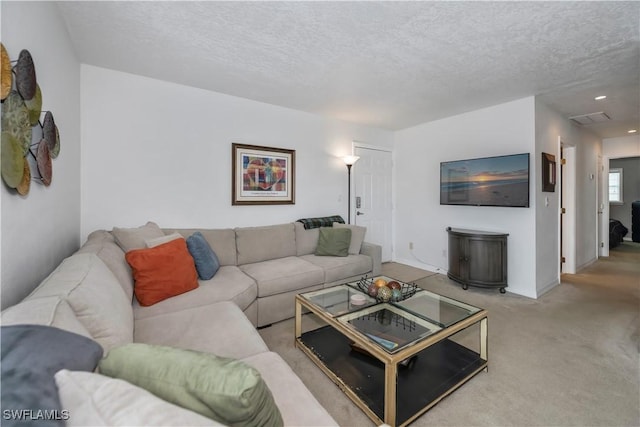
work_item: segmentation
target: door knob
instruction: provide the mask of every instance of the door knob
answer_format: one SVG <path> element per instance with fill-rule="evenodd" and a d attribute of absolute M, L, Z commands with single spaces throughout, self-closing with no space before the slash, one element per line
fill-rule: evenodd
<path fill-rule="evenodd" d="M 365 214 L 359 211 L 357 211 L 356 214 L 356 215 L 360 216 L 358 215 L 363 215 Z"/>

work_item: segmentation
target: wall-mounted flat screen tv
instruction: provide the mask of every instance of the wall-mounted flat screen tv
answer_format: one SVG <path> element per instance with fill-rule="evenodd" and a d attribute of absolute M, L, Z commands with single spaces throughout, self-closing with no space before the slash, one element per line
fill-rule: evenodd
<path fill-rule="evenodd" d="M 448 205 L 490 206 L 513 207 L 529 207 L 529 153 L 444 162 L 440 163 L 440 205 Z"/>

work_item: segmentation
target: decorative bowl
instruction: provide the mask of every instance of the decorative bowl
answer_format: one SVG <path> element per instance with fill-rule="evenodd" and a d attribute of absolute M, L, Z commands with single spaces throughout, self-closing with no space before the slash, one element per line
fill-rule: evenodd
<path fill-rule="evenodd" d="M 365 293 L 375 298 L 379 302 L 396 302 L 404 300 L 412 296 L 417 292 L 418 286 L 414 283 L 407 283 L 397 280 L 390 280 L 388 284 L 384 286 L 378 287 L 378 283 L 382 280 L 386 283 L 386 280 L 381 277 L 371 277 L 365 276 L 357 282 L 358 288 Z M 393 288 L 388 285 L 392 284 Z"/>

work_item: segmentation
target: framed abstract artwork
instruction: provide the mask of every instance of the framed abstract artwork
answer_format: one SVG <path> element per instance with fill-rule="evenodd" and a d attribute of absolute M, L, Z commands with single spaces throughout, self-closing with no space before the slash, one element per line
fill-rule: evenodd
<path fill-rule="evenodd" d="M 295 204 L 295 150 L 232 143 L 232 205 L 257 205 L 280 204 Z"/>

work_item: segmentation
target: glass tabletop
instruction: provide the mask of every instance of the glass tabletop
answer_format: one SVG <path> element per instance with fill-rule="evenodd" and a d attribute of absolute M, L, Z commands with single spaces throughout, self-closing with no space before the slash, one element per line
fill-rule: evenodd
<path fill-rule="evenodd" d="M 480 311 L 481 309 L 453 299 L 424 290 L 421 290 L 411 297 L 402 301 L 395 303 L 394 304 L 411 313 L 423 318 L 431 321 L 442 327 L 448 327 Z"/>
<path fill-rule="evenodd" d="M 382 303 L 359 311 L 343 315 L 337 318 L 338 321 L 359 332 L 367 337 L 389 353 L 394 353 L 442 329 L 441 327 L 391 304 Z"/>
<path fill-rule="evenodd" d="M 483 309 L 425 290 L 420 290 L 410 297 L 398 302 L 380 302 L 359 289 L 356 281 L 316 291 L 301 294 L 301 296 L 339 322 L 364 335 L 374 343 L 389 353 L 394 353 L 456 323 L 465 319 Z M 361 301 L 353 301 L 354 296 Z M 394 280 L 381 275 L 387 280 Z"/>
<path fill-rule="evenodd" d="M 300 295 L 325 311 L 333 317 L 352 312 L 376 304 L 376 300 L 355 288 L 345 284 L 302 294 Z M 355 295 L 361 301 L 355 301 L 351 298 Z"/>

